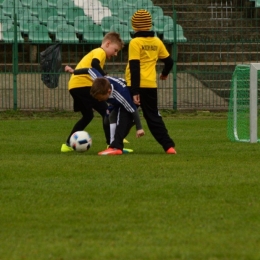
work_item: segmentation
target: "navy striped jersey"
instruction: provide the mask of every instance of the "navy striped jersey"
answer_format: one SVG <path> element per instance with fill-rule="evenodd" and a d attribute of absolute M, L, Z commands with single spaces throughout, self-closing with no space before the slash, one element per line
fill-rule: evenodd
<path fill-rule="evenodd" d="M 128 112 L 133 113 L 137 110 L 137 108 L 133 101 L 131 96 L 130 91 L 126 85 L 126 82 L 122 79 L 109 76 L 103 76 L 96 70 L 97 69 L 91 68 L 87 70 L 90 76 L 91 76 L 93 80 L 97 78 L 98 77 L 104 77 L 108 79 L 111 85 L 112 91 L 107 102 L 115 106 L 122 105 Z"/>
<path fill-rule="evenodd" d="M 142 126 L 138 110 L 132 99 L 129 88 L 126 86 L 126 82 L 122 79 L 109 76 L 102 76 L 96 69 L 92 68 L 85 68 L 81 69 L 74 70 L 74 74 L 76 75 L 85 74 L 89 74 L 92 78 L 94 80 L 99 77 L 105 77 L 110 82 L 111 88 L 111 93 L 107 102 L 113 105 L 116 109 L 122 106 L 130 113 L 132 114 L 133 118 L 134 121 L 136 125 L 136 129 L 138 130 L 142 129 Z"/>

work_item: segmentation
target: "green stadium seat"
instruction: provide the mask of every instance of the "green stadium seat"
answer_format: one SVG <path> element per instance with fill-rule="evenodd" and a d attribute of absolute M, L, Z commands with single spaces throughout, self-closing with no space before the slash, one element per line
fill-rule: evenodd
<path fill-rule="evenodd" d="M 2 9 L 4 0 L 0 0 L 0 9 Z"/>
<path fill-rule="evenodd" d="M 15 14 L 16 12 L 18 23 L 20 18 L 20 17 L 25 15 L 29 14 L 29 9 L 26 7 L 21 6 L 23 5 L 19 5 L 19 6 L 15 8 Z M 8 16 L 6 13 L 4 15 L 4 10 L 2 10 L 3 15 L 7 16 L 13 19 L 14 15 L 14 14 L 13 10 Z"/>
<path fill-rule="evenodd" d="M 88 42 L 86 43 L 95 44 L 100 44 L 102 42 L 103 38 L 103 34 L 101 26 L 94 24 L 86 24 L 83 29 L 82 40 Z"/>
<path fill-rule="evenodd" d="M 176 39 L 175 41 L 174 34 L 174 24 L 166 24 L 164 28 L 163 39 L 163 40 L 165 43 L 182 42 L 187 42 L 187 38 L 185 37 L 184 36 L 183 29 L 181 25 L 177 24 L 176 25 Z"/>
<path fill-rule="evenodd" d="M 3 14 L 11 17 L 12 15 L 13 17 L 14 7 L 15 5 L 15 8 L 19 8 L 23 6 L 22 5 L 20 1 L 18 0 L 4 0 L 2 4 L 2 8 Z"/>
<path fill-rule="evenodd" d="M 57 7 L 57 1 L 59 0 L 48 0 L 48 6 L 51 7 Z"/>
<path fill-rule="evenodd" d="M 32 0 L 21 0 L 22 6 L 26 7 L 30 7 L 31 1 Z"/>
<path fill-rule="evenodd" d="M 66 20 L 65 19 L 63 16 L 59 16 L 57 15 L 55 16 L 51 16 L 48 18 L 47 25 L 48 32 L 51 34 L 56 34 L 57 30 L 57 26 L 60 24 L 66 24 Z"/>
<path fill-rule="evenodd" d="M 129 6 L 130 6 L 134 7 L 136 4 L 137 0 L 125 0 L 126 4 Z"/>
<path fill-rule="evenodd" d="M 112 16 L 118 16 L 121 9 L 125 7 L 126 9 L 127 5 L 126 2 L 122 0 L 110 0 L 108 3 L 108 8 L 110 9 Z"/>
<path fill-rule="evenodd" d="M 146 11 L 149 7 L 153 7 L 153 2 L 150 0 L 137 0 L 134 6 L 137 10 L 140 9 L 146 9 Z"/>
<path fill-rule="evenodd" d="M 74 26 L 67 24 L 66 24 L 62 23 L 64 24 L 60 24 L 57 26 L 57 30 L 55 40 L 61 42 L 71 43 L 75 43 L 79 41 L 79 40 L 76 35 Z"/>
<path fill-rule="evenodd" d="M 121 23 L 128 26 L 129 31 L 132 36 L 135 32 L 132 27 L 132 17 L 131 16 L 127 19 L 129 20 L 125 20 L 122 22 Z"/>
<path fill-rule="evenodd" d="M 75 17 L 74 24 L 74 26 L 76 34 L 81 35 L 83 34 L 83 31 L 84 27 L 88 25 L 89 24 L 93 24 L 93 21 L 91 17 L 87 16 L 83 15 L 85 16 L 81 16 Z"/>
<path fill-rule="evenodd" d="M 122 22 L 128 21 L 127 22 L 127 24 L 129 20 L 133 15 L 136 11 L 136 8 L 131 6 L 127 6 L 129 7 L 124 7 L 120 9 L 120 11 L 118 15 L 119 20 Z"/>
<path fill-rule="evenodd" d="M 1 22 L 7 20 L 5 19 L 10 19 L 10 17 L 4 15 L 1 8 L 0 9 L 0 23 L 3 23 Z"/>
<path fill-rule="evenodd" d="M 170 16 L 166 16 L 164 15 L 162 16 L 158 16 L 154 18 L 153 22 L 154 30 L 159 37 L 163 35 L 164 31 L 164 29 L 165 25 L 169 24 L 173 24 L 173 20 Z"/>
<path fill-rule="evenodd" d="M 104 34 L 110 31 L 111 26 L 114 24 L 119 24 L 120 22 L 119 18 L 115 16 L 105 16 L 107 17 L 103 17 L 103 19 L 101 21 L 101 27 Z"/>
<path fill-rule="evenodd" d="M 73 1 L 69 0 L 58 0 L 57 3 L 57 11 L 58 15 L 64 16 L 65 18 L 67 10 L 75 6 Z"/>
<path fill-rule="evenodd" d="M 28 41 L 35 42 L 45 43 L 52 42 L 51 38 L 49 36 L 48 31 L 46 26 L 38 23 L 30 23 L 29 26 Z"/>
<path fill-rule="evenodd" d="M 155 6 L 155 5 L 151 7 L 146 8 L 148 9 L 146 10 L 149 11 L 152 17 L 152 21 L 154 21 L 155 18 L 159 16 L 163 16 L 164 15 L 163 10 L 160 6 Z"/>
<path fill-rule="evenodd" d="M 54 7 L 44 7 L 40 9 L 38 13 L 38 18 L 41 23 L 45 25 L 47 25 L 47 24 L 49 17 L 53 16 L 57 16 L 57 9 Z"/>
<path fill-rule="evenodd" d="M 31 0 L 30 4 L 30 8 L 29 9 L 32 16 L 37 16 L 38 18 L 39 12 L 40 10 L 45 7 L 48 7 L 48 3 L 47 0 Z"/>
<path fill-rule="evenodd" d="M 6 16 L 2 16 L 0 20 L 0 22 L 2 26 L 2 31 L 6 31 L 7 30 L 11 27 L 13 26 L 13 21 L 10 17 Z"/>
<path fill-rule="evenodd" d="M 120 34 L 121 39 L 123 40 L 125 44 L 128 44 L 132 38 L 130 33 L 130 29 L 128 25 L 123 24 L 119 24 L 120 23 L 116 24 L 113 24 L 110 29 L 110 31 L 114 31 Z"/>
<path fill-rule="evenodd" d="M 26 14 L 28 15 L 25 15 L 19 18 L 19 24 L 20 30 L 22 33 L 23 34 L 27 35 L 29 32 L 29 25 L 33 23 L 33 24 L 37 24 L 38 23 L 39 25 L 39 21 L 37 17 L 35 16 L 31 16 L 30 14 Z"/>
<path fill-rule="evenodd" d="M 14 40 L 14 32 L 15 28 L 14 25 L 11 26 L 5 29 L 3 29 L 2 36 L 4 42 L 10 43 L 14 42 L 15 38 Z M 20 28 L 19 27 L 15 27 L 17 28 L 17 41 L 20 42 L 24 42 L 24 40 L 21 34 Z"/>
<path fill-rule="evenodd" d="M 20 17 L 27 16 L 25 15 L 30 15 L 29 10 L 27 7 L 21 7 L 23 6 L 16 8 L 16 12 L 17 18 L 18 23 L 19 23 Z M 12 12 L 11 18 L 13 18 L 13 14 Z"/>
<path fill-rule="evenodd" d="M 84 10 L 82 8 L 75 6 L 66 10 L 65 18 L 68 24 L 74 25 L 74 21 L 76 17 L 80 16 L 84 16 Z"/>

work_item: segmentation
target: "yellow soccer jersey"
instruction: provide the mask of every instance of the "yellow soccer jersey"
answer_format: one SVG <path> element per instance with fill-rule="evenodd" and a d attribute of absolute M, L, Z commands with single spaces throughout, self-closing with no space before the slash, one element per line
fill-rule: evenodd
<path fill-rule="evenodd" d="M 152 88 L 157 88 L 156 75 L 156 64 L 158 59 L 162 59 L 167 58 L 169 54 L 166 48 L 161 40 L 157 37 L 136 37 L 130 41 L 129 45 L 129 49 L 128 60 L 140 60 L 140 87 L 145 88 L 145 87 Z M 131 78 L 129 64 L 128 62 L 126 69 L 125 74 L 127 86 L 131 86 Z"/>
<path fill-rule="evenodd" d="M 98 48 L 94 49 L 82 58 L 80 62 L 78 64 L 75 69 L 90 68 L 91 68 L 91 66 L 92 60 L 96 58 L 97 59 L 100 61 L 100 67 L 103 69 L 105 62 L 106 58 L 106 54 L 104 50 L 101 48 Z M 90 87 L 92 86 L 93 82 L 92 78 L 87 74 L 77 75 L 72 74 L 72 75 L 69 81 L 68 88 L 71 89 L 76 88 L 89 86 Z"/>

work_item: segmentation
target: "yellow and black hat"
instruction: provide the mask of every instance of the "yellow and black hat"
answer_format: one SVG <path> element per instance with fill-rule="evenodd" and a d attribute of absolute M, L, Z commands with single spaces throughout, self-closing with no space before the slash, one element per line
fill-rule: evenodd
<path fill-rule="evenodd" d="M 136 11 L 132 17 L 131 22 L 132 20 L 132 27 L 134 31 L 149 31 L 152 27 L 152 19 L 151 15 L 147 10 L 141 9 L 137 11 Z"/>

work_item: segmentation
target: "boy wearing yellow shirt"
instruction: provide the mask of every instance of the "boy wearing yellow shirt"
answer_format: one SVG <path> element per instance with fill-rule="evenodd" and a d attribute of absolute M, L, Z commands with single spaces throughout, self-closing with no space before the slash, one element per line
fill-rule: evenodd
<path fill-rule="evenodd" d="M 129 43 L 128 58 L 128 63 L 126 69 L 125 76 L 128 87 L 130 85 L 134 103 L 141 106 L 144 118 L 145 118 L 149 129 L 151 133 L 167 154 L 176 154 L 175 145 L 174 141 L 170 137 L 158 109 L 157 102 L 156 62 L 159 58 L 164 63 L 164 67 L 160 77 L 161 80 L 166 80 L 173 66 L 173 61 L 163 43 L 159 38 L 155 36 L 153 31 L 150 31 L 152 27 L 152 19 L 150 14 L 148 11 L 141 9 L 134 13 L 132 17 L 132 27 L 135 32 L 134 37 Z"/>
<path fill-rule="evenodd" d="M 61 148 L 61 152 L 69 152 L 74 150 L 70 146 L 70 139 L 71 135 L 75 132 L 84 130 L 94 117 L 93 109 L 101 115 L 103 119 L 102 123 L 106 139 L 107 144 L 110 145 L 110 128 L 109 124 L 105 124 L 104 121 L 108 107 L 107 103 L 104 101 L 99 101 L 95 99 L 90 95 L 90 91 L 93 81 L 90 75 L 86 74 L 79 74 L 75 73 L 70 77 L 68 88 L 74 102 L 74 111 L 76 112 L 80 111 L 82 115 L 81 119 L 75 124 L 70 133 L 67 139 L 65 144 L 62 144 Z M 118 52 L 122 49 L 124 45 L 121 39 L 119 34 L 115 32 L 108 32 L 104 37 L 100 47 L 92 50 L 86 55 L 81 60 L 76 67 L 76 70 L 80 71 L 80 69 L 87 68 L 95 68 L 100 74 L 104 76 L 106 74 L 103 69 L 106 59 L 109 59 L 114 56 L 117 56 Z M 73 74 L 74 70 L 68 66 L 64 70 Z"/>

